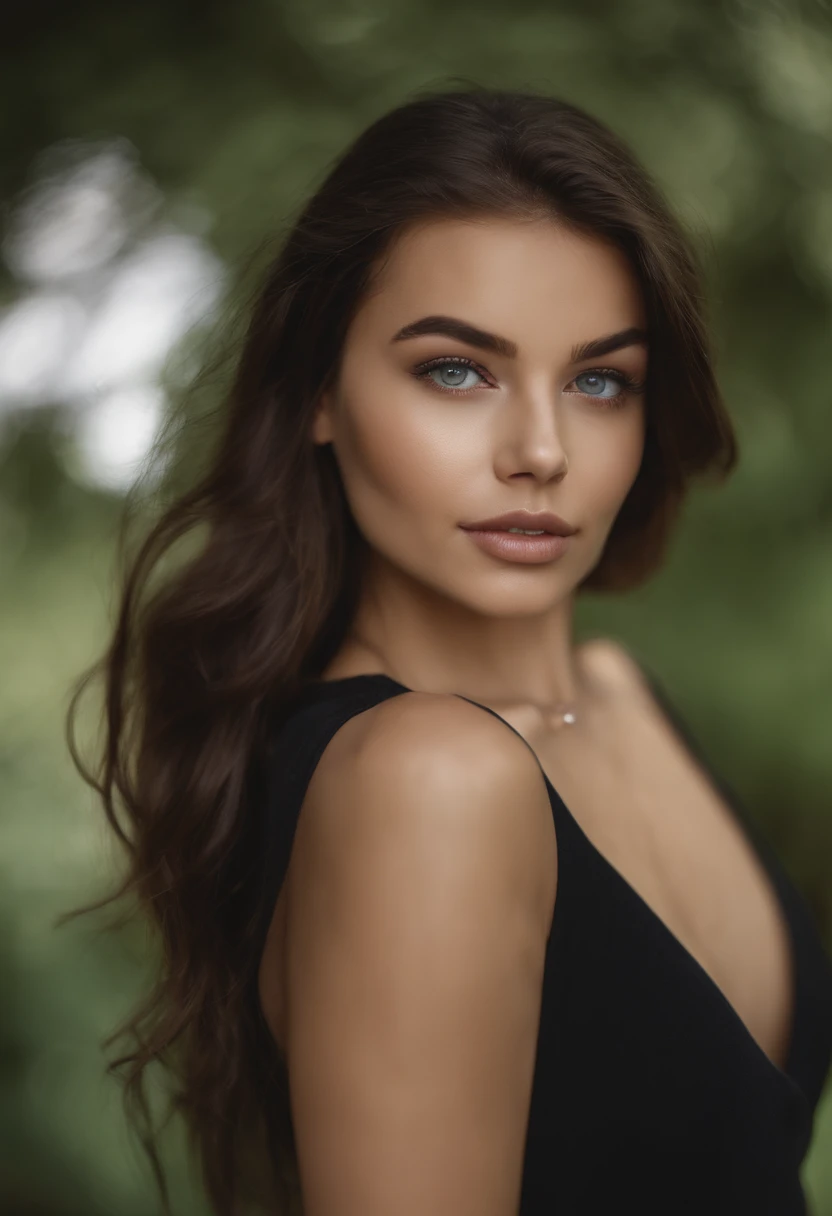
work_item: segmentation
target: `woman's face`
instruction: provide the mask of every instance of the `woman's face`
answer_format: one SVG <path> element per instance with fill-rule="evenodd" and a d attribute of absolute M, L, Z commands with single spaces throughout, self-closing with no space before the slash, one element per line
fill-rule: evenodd
<path fill-rule="evenodd" d="M 625 256 L 611 245 L 570 232 L 553 221 L 499 218 L 434 220 L 408 230 L 393 245 L 348 332 L 337 383 L 320 401 L 312 432 L 315 443 L 332 442 L 350 507 L 376 561 L 479 613 L 510 616 L 543 612 L 571 593 L 597 563 L 611 527 L 639 469 L 644 444 L 644 396 L 626 385 L 643 383 L 646 374 L 645 315 L 637 282 Z M 560 557 L 538 564 L 521 564 L 483 552 L 460 525 L 515 509 L 555 512 L 577 529 Z M 623 345 L 600 356 L 581 358 L 580 346 L 625 333 Z M 408 335 L 411 326 L 429 331 Z"/>

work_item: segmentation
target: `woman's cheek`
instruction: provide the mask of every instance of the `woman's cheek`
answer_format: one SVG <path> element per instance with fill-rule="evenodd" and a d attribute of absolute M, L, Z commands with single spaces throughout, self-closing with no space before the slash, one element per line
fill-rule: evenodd
<path fill-rule="evenodd" d="M 422 399 L 400 389 L 398 398 L 391 393 L 387 399 L 365 404 L 366 408 L 356 415 L 356 445 L 363 466 L 379 488 L 384 487 L 393 498 L 427 508 L 440 506 L 443 497 L 459 488 L 460 480 L 476 476 L 477 461 L 488 458 L 481 430 L 457 411 L 440 409 L 441 403 Z"/>
<path fill-rule="evenodd" d="M 592 477 L 593 496 L 600 515 L 614 515 L 621 506 L 637 476 L 642 457 L 644 444 L 643 428 L 636 417 L 632 425 L 608 437 L 608 442 L 600 449 L 596 446 Z"/>

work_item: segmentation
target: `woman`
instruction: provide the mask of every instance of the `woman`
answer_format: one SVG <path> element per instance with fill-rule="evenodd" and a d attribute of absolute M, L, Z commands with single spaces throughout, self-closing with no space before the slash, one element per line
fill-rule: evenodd
<path fill-rule="evenodd" d="M 475 90 L 422 97 L 382 117 L 343 155 L 296 222 L 255 304 L 212 468 L 159 522 L 131 569 L 107 663 L 108 742 L 96 788 L 131 857 L 123 891 L 135 891 L 161 934 L 165 957 L 156 988 L 130 1025 L 136 1043 L 120 1060 L 151 1154 L 155 1153 L 142 1079 L 154 1060 L 169 1067 L 215 1212 L 303 1210 L 307 1216 L 482 1216 L 697 1212 L 791 1216 L 805 1210 L 798 1172 L 832 1052 L 832 969 L 800 897 L 636 660 L 610 638 L 575 643 L 572 619 L 577 593 L 632 588 L 658 568 L 692 477 L 733 468 L 736 442 L 713 375 L 694 254 L 656 189 L 620 140 L 579 108 L 542 95 Z M 197 525 L 203 542 L 140 608 L 140 593 L 159 557 Z"/>

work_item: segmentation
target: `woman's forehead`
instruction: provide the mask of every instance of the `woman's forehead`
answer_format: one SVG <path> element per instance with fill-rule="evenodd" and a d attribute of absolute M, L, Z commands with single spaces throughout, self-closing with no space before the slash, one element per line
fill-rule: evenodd
<path fill-rule="evenodd" d="M 414 226 L 395 239 L 380 265 L 373 286 L 362 307 L 360 329 L 395 331 L 425 315 L 451 315 L 513 339 L 522 348 L 523 333 L 557 331 L 566 340 L 580 340 L 635 325 L 646 326 L 641 288 L 627 256 L 607 239 L 577 233 L 552 219 L 531 220 L 500 217 L 471 219 L 437 219 Z"/>

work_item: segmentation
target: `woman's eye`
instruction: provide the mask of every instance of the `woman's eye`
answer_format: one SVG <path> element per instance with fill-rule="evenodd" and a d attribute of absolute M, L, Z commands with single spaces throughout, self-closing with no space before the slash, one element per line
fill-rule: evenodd
<path fill-rule="evenodd" d="M 418 379 L 430 379 L 439 389 L 449 392 L 467 392 L 485 385 L 494 386 L 482 372 L 469 360 L 462 358 L 445 358 L 421 365 L 412 371 Z M 643 390 L 644 385 L 631 380 L 626 374 L 610 369 L 596 368 L 581 373 L 572 381 L 581 395 L 608 402 L 610 406 L 623 404 L 629 395 Z"/>
<path fill-rule="evenodd" d="M 484 378 L 474 367 L 469 364 L 453 360 L 447 360 L 433 365 L 422 370 L 419 374 L 431 378 L 440 388 L 467 390 L 477 386 L 479 382 L 484 382 Z"/>
<path fill-rule="evenodd" d="M 624 376 L 597 371 L 588 371 L 577 376 L 574 381 L 578 386 L 580 392 L 606 399 L 621 397 L 627 390 L 628 382 Z"/>

